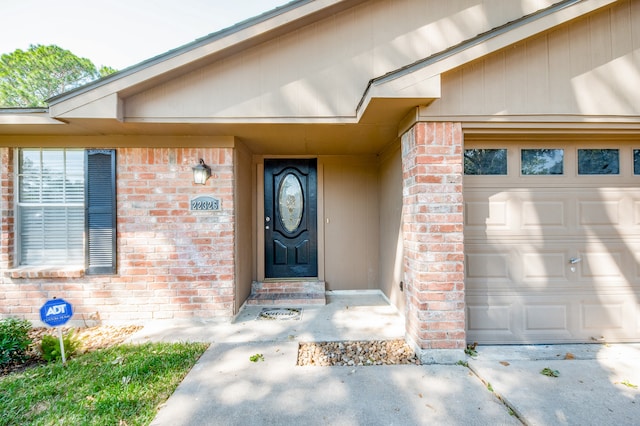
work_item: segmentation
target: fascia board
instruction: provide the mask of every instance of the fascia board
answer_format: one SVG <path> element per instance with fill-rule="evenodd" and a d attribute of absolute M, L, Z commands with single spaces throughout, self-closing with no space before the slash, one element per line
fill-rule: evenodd
<path fill-rule="evenodd" d="M 114 119 L 119 121 L 123 121 L 123 102 L 119 97 L 117 93 L 112 93 L 106 96 L 67 112 L 58 115 L 57 118 L 63 119 L 74 118 L 103 118 Z"/>
<path fill-rule="evenodd" d="M 16 109 L 17 110 L 4 109 L 6 110 L 0 110 L 0 126 L 7 125 L 15 126 L 18 125 L 64 125 L 64 122 L 52 118 L 47 110 L 42 110 L 32 111 Z"/>
<path fill-rule="evenodd" d="M 371 82 L 365 96 L 357 107 L 357 121 L 361 120 L 374 99 L 424 99 L 426 101 L 441 98 L 441 76 L 438 74 L 424 78 L 424 75 L 418 75 L 416 72 L 403 78 L 395 79 L 378 85 L 377 82 Z"/>

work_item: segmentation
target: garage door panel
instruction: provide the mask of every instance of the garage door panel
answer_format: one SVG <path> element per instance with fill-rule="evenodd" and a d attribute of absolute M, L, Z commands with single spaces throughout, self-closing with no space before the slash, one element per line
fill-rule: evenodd
<path fill-rule="evenodd" d="M 466 255 L 466 289 L 471 290 L 483 289 L 488 290 L 512 290 L 518 288 L 525 290 L 543 290 L 547 288 L 564 288 L 568 286 L 578 286 L 571 279 L 569 259 L 573 250 L 557 251 L 556 247 L 546 248 L 545 243 L 541 241 L 533 241 L 526 243 L 510 241 L 493 241 L 489 244 L 469 243 L 465 245 Z"/>
<path fill-rule="evenodd" d="M 534 240 L 526 243 L 493 239 L 490 243 L 482 244 L 475 242 L 466 244 L 466 289 L 471 290 L 481 289 L 489 291 L 520 289 L 524 291 L 529 290 L 567 290 L 580 292 L 598 289 L 602 292 L 624 292 L 640 290 L 640 244 L 636 242 L 629 244 L 594 241 L 590 242 L 570 241 L 544 241 Z M 577 263 L 571 263 L 571 259 L 576 259 Z"/>
<path fill-rule="evenodd" d="M 565 304 L 524 304 L 524 330 L 528 332 L 552 331 L 557 332 L 557 331 L 568 332 L 568 306 Z"/>
<path fill-rule="evenodd" d="M 633 213 L 632 225 L 636 228 L 640 228 L 640 200 L 633 200 L 632 203 L 632 215 Z"/>
<path fill-rule="evenodd" d="M 509 270 L 508 266 L 509 262 L 509 254 L 500 252 L 496 253 L 468 253 L 466 259 L 467 277 L 474 279 L 495 281 L 497 279 L 501 279 L 504 281 L 510 281 L 509 276 Z"/>
<path fill-rule="evenodd" d="M 495 304 L 491 305 L 483 304 L 478 305 L 467 305 L 467 314 L 469 318 L 470 330 L 474 331 L 493 332 L 511 332 L 511 305 L 503 305 Z"/>
<path fill-rule="evenodd" d="M 612 332 L 617 330 L 619 331 L 624 329 L 624 314 L 625 302 L 612 302 L 604 303 L 600 300 L 595 299 L 590 302 L 582 302 L 581 307 L 581 331 L 591 334 L 596 333 Z"/>
<path fill-rule="evenodd" d="M 476 238 L 508 236 L 512 237 L 551 236 L 579 237 L 586 238 L 596 233 L 600 235 L 623 235 L 640 237 L 640 193 L 630 192 L 628 188 L 617 189 L 581 188 L 508 189 L 501 192 L 491 191 L 484 191 L 474 188 L 465 192 L 465 236 L 472 239 Z"/>
<path fill-rule="evenodd" d="M 605 285 L 623 281 L 624 277 L 621 269 L 623 253 L 619 252 L 610 251 L 594 252 L 585 253 L 581 255 L 580 270 L 580 279 L 597 279 L 598 284 Z"/>
<path fill-rule="evenodd" d="M 571 303 L 555 296 L 531 296 L 526 298 L 527 302 L 520 295 L 512 294 L 494 294 L 487 296 L 474 295 L 467 296 L 467 321 L 468 325 L 467 334 L 468 341 L 488 344 L 503 343 L 538 343 L 543 339 L 548 342 L 572 341 L 572 334 L 569 326 L 571 316 L 569 312 L 572 308 Z"/>
<path fill-rule="evenodd" d="M 542 343 L 587 342 L 603 339 L 611 342 L 640 341 L 640 189 L 640 175 L 633 174 L 634 149 L 640 149 L 640 142 L 634 147 L 612 147 L 620 152 L 620 175 L 579 175 L 577 150 L 587 148 L 610 149 L 611 141 L 585 146 L 579 142 L 569 142 L 558 148 L 564 150 L 564 174 L 532 176 L 522 172 L 520 151 L 532 147 L 520 146 L 514 141 L 506 146 L 510 152 L 507 158 L 509 174 L 502 176 L 464 176 L 466 274 L 465 278 L 469 340 L 481 343 Z M 475 141 L 472 149 L 483 149 L 484 142 Z M 533 148 L 556 149 L 555 145 Z"/>
<path fill-rule="evenodd" d="M 567 213 L 567 203 L 563 201 L 541 201 L 537 202 L 529 201 L 522 202 L 522 213 L 523 217 L 522 222 L 523 228 L 528 229 L 532 228 L 536 229 L 541 226 L 558 228 L 562 229 L 567 227 L 566 223 Z"/>
<path fill-rule="evenodd" d="M 566 253 L 553 251 L 545 252 L 536 251 L 534 252 L 524 253 L 522 257 L 524 274 L 523 280 L 528 281 L 538 281 L 542 280 L 547 281 L 567 281 L 567 267 Z"/>
<path fill-rule="evenodd" d="M 465 218 L 466 226 L 471 230 L 479 230 L 483 232 L 487 227 L 504 230 L 508 227 L 507 216 L 507 202 L 503 200 L 492 200 L 488 200 L 470 201 L 466 202 L 466 213 Z"/>
<path fill-rule="evenodd" d="M 502 343 L 533 343 L 588 342 L 600 341 L 615 342 L 636 341 L 640 327 L 640 319 L 638 315 L 640 294 L 637 293 L 626 298 L 601 296 L 593 294 L 578 299 L 570 293 L 558 293 L 544 294 L 513 294 L 471 295 L 467 297 L 468 340 L 487 344 Z"/>
<path fill-rule="evenodd" d="M 615 229 L 616 227 L 621 225 L 621 201 L 612 201 L 596 200 L 590 201 L 582 200 L 578 202 L 578 216 L 577 223 L 582 227 L 591 227 L 595 226 Z"/>

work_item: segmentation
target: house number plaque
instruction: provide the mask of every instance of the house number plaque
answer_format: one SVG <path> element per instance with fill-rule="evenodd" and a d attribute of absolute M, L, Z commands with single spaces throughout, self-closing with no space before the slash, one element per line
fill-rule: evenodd
<path fill-rule="evenodd" d="M 216 211 L 220 210 L 220 200 L 216 198 L 208 196 L 199 196 L 201 197 L 194 198 L 190 200 L 190 211 Z"/>

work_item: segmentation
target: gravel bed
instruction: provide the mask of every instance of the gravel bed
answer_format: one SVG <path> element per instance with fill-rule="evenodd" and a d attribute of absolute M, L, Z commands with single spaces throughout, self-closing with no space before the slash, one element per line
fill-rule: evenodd
<path fill-rule="evenodd" d="M 419 366 L 420 362 L 415 353 L 402 338 L 394 340 L 360 341 L 329 342 L 299 343 L 297 366 L 354 366 L 414 364 Z"/>

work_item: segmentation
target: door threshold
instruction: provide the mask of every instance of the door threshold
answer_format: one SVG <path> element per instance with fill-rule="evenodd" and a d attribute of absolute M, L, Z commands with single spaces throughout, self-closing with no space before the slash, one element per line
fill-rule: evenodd
<path fill-rule="evenodd" d="M 301 282 L 299 281 L 311 282 L 322 281 L 317 277 L 288 277 L 286 278 L 266 278 L 261 281 L 264 282 Z"/>

